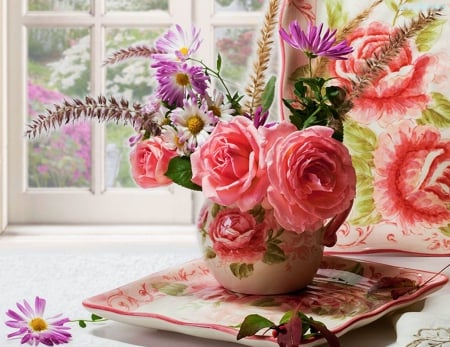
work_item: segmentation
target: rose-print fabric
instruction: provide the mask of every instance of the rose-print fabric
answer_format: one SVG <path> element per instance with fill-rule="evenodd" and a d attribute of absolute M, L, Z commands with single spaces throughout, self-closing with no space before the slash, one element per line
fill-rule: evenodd
<path fill-rule="evenodd" d="M 338 30 L 338 38 L 349 23 L 357 24 L 343 36 L 354 49 L 347 60 L 329 61 L 319 71 L 326 77 L 334 77 L 332 83 L 346 87 L 351 93 L 355 91 L 352 83 L 361 72 L 367 59 L 372 59 L 378 55 L 393 36 L 421 12 L 426 13 L 430 7 L 441 7 L 442 16 L 424 28 L 419 34 L 408 39 L 395 57 L 383 68 L 375 79 L 353 100 L 354 106 L 348 115 L 345 125 L 344 143 L 350 152 L 357 177 L 357 193 L 352 210 L 347 220 L 338 232 L 338 241 L 332 252 L 348 252 L 397 251 L 421 254 L 450 255 L 450 78 L 448 74 L 450 62 L 450 24 L 448 20 L 450 13 L 450 0 L 431 0 L 426 2 L 391 0 L 387 1 L 323 0 L 283 0 L 280 12 L 280 26 L 286 29 L 291 20 L 298 20 L 304 29 L 310 20 Z M 306 62 L 300 53 L 280 41 L 282 64 L 280 90 L 281 98 L 292 98 L 292 78 Z M 289 112 L 281 107 L 281 118 L 289 118 Z M 353 20 L 363 14 L 364 20 L 359 22 Z"/>

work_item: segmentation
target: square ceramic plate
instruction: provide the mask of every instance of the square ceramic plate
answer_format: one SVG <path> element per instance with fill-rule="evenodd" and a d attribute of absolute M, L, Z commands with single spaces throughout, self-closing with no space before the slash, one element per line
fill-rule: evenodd
<path fill-rule="evenodd" d="M 177 332 L 200 337 L 240 343 L 244 345 L 260 347 L 278 345 L 271 336 L 259 336 L 236 341 L 237 325 L 242 322 L 246 315 L 257 313 L 277 323 L 284 313 L 300 305 L 301 311 L 324 323 L 331 331 L 340 336 L 352 329 L 368 324 L 389 312 L 417 301 L 440 288 L 448 281 L 448 277 L 429 272 L 337 257 L 325 256 L 312 284 L 302 291 L 287 295 L 262 296 L 244 295 L 231 292 L 221 287 L 209 272 L 202 260 L 194 260 L 185 264 L 153 274 L 131 283 L 85 300 L 83 304 L 88 310 L 103 317 L 128 324 Z M 391 297 L 390 292 L 376 292 L 370 291 L 381 277 L 402 277 L 414 280 L 418 286 L 417 289 L 395 300 Z M 325 342 L 321 337 L 305 344 L 310 347 Z"/>

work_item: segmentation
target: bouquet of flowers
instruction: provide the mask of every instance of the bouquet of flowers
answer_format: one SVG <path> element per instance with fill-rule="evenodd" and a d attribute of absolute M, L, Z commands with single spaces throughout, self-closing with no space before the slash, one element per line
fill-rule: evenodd
<path fill-rule="evenodd" d="M 131 172 L 138 185 L 144 188 L 160 187 L 174 182 L 190 189 L 203 191 L 205 197 L 222 206 L 236 206 L 243 212 L 262 204 L 274 209 L 275 217 L 284 228 L 300 232 L 319 229 L 323 221 L 348 210 L 355 195 L 356 178 L 349 153 L 342 143 L 342 120 L 350 105 L 344 89 L 337 86 L 329 86 L 330 79 L 310 75 L 296 82 L 296 100 L 283 100 L 292 113 L 290 120 L 276 121 L 277 115 L 269 118 L 270 109 L 274 96 L 275 81 L 272 77 L 266 84 L 262 82 L 267 68 L 271 39 L 275 24 L 277 2 L 273 1 L 269 8 L 258 49 L 258 58 L 246 97 L 238 91 L 232 91 L 221 75 L 221 55 L 213 69 L 194 57 L 201 43 L 199 29 L 186 30 L 176 25 L 156 41 L 155 47 L 138 47 L 120 51 L 110 58 L 107 63 L 114 63 L 130 57 L 145 56 L 151 58 L 158 86 L 146 105 L 130 104 L 125 100 L 87 97 L 85 101 L 78 100 L 66 101 L 47 114 L 39 116 L 28 126 L 27 135 L 32 138 L 46 129 L 82 118 L 96 118 L 102 121 L 121 121 L 134 127 L 137 134 L 130 139 L 131 151 L 130 156 Z M 281 37 L 288 43 L 306 54 L 310 62 L 317 57 L 343 59 L 353 50 L 344 41 L 336 43 L 335 32 L 311 24 L 304 32 L 297 22 L 293 22 L 289 32 L 282 30 Z"/>

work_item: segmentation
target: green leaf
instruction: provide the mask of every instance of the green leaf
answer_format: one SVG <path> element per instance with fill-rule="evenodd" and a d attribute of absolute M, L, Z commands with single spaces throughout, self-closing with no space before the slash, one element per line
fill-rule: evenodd
<path fill-rule="evenodd" d="M 358 177 L 357 191 L 355 199 L 351 216 L 349 223 L 353 225 L 364 226 L 378 223 L 381 219 L 381 216 L 376 209 L 375 204 L 373 197 L 373 184 L 372 179 L 367 180 L 363 180 Z"/>
<path fill-rule="evenodd" d="M 201 191 L 201 187 L 191 181 L 192 175 L 192 171 L 190 159 L 188 156 L 180 157 L 176 156 L 170 160 L 167 172 L 164 174 L 168 177 L 175 183 L 180 185 L 186 188 L 193 190 Z"/>
<path fill-rule="evenodd" d="M 280 304 L 274 297 L 268 296 L 264 296 L 266 297 L 262 297 L 251 303 L 252 306 L 261 307 L 276 307 L 280 306 Z"/>
<path fill-rule="evenodd" d="M 343 4 L 342 1 L 334 0 L 327 0 L 326 3 L 326 8 L 328 19 L 328 27 L 332 29 L 335 29 L 344 26 L 348 21 L 348 13 L 344 12 Z"/>
<path fill-rule="evenodd" d="M 81 320 L 80 319 L 78 323 L 81 328 L 86 328 L 87 324 L 86 325 L 85 321 Z"/>
<path fill-rule="evenodd" d="M 187 287 L 186 285 L 180 283 L 164 282 L 157 282 L 151 284 L 153 288 L 167 295 L 172 296 L 181 296 L 185 293 L 184 292 Z"/>
<path fill-rule="evenodd" d="M 218 73 L 220 72 L 222 64 L 222 59 L 220 53 L 219 53 L 217 57 L 216 65 L 216 69 Z"/>
<path fill-rule="evenodd" d="M 241 263 L 234 263 L 230 264 L 230 269 L 233 274 L 236 278 L 240 279 L 248 277 L 253 273 L 254 269 L 254 268 L 253 264 Z"/>
<path fill-rule="evenodd" d="M 204 252 L 204 255 L 205 259 L 214 259 L 216 256 L 216 254 L 212 247 L 207 247 Z"/>
<path fill-rule="evenodd" d="M 440 93 L 435 92 L 431 94 L 433 100 L 433 104 L 422 113 L 422 117 L 418 120 L 418 124 L 423 125 L 429 124 L 434 126 L 438 128 L 445 128 L 450 127 L 450 100 L 444 95 Z"/>
<path fill-rule="evenodd" d="M 272 242 L 268 243 L 266 252 L 264 254 L 263 258 L 263 262 L 270 265 L 284 262 L 287 258 L 284 252 L 276 243 Z"/>
<path fill-rule="evenodd" d="M 349 149 L 352 154 L 362 154 L 366 158 L 373 153 L 377 145 L 377 136 L 371 129 L 362 126 L 355 122 L 347 119 L 344 123 L 344 143 Z"/>
<path fill-rule="evenodd" d="M 241 324 L 240 329 L 237 336 L 237 341 L 245 337 L 252 336 L 262 329 L 267 328 L 273 327 L 275 324 L 269 320 L 259 315 L 255 314 L 247 315 L 244 320 Z"/>
<path fill-rule="evenodd" d="M 449 224 L 445 227 L 443 227 L 439 229 L 442 234 L 447 237 L 450 237 L 450 224 Z"/>
<path fill-rule="evenodd" d="M 213 206 L 211 208 L 211 215 L 215 218 L 217 214 L 220 210 L 221 208 L 219 204 L 213 203 Z"/>
<path fill-rule="evenodd" d="M 92 314 L 91 316 L 91 320 L 95 322 L 95 321 L 99 320 L 103 320 L 103 317 L 99 316 L 95 314 Z"/>
<path fill-rule="evenodd" d="M 416 44 L 420 52 L 424 52 L 429 51 L 436 42 L 440 37 L 442 33 L 444 26 L 447 21 L 440 19 L 433 21 L 428 25 L 416 36 Z"/>
<path fill-rule="evenodd" d="M 397 4 L 395 0 L 385 0 L 386 5 L 393 11 L 397 13 L 399 10 L 398 4 Z"/>
<path fill-rule="evenodd" d="M 263 91 L 262 96 L 262 110 L 265 111 L 269 110 L 273 102 L 275 93 L 275 87 L 276 77 L 272 76 L 267 83 Z"/>

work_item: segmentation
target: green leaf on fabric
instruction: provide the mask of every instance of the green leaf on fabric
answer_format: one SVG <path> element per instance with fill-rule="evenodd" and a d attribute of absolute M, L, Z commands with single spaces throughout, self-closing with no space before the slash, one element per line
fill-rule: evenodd
<path fill-rule="evenodd" d="M 230 269 L 233 274 L 236 278 L 241 279 L 248 277 L 253 273 L 254 269 L 254 268 L 253 264 L 241 263 L 234 263 L 230 264 Z"/>
<path fill-rule="evenodd" d="M 191 181 L 192 177 L 192 169 L 190 159 L 186 156 L 182 157 L 176 156 L 170 160 L 167 172 L 164 174 L 168 177 L 175 183 L 184 187 L 192 190 L 201 191 L 201 187 Z"/>
<path fill-rule="evenodd" d="M 187 287 L 186 285 L 180 283 L 164 282 L 154 282 L 156 283 L 152 283 L 152 287 L 157 290 L 167 295 L 172 296 L 180 296 L 184 295 L 184 292 Z"/>
<path fill-rule="evenodd" d="M 399 10 L 399 6 L 395 0 L 385 0 L 385 3 L 389 9 L 390 8 L 393 11 L 397 13 Z"/>
<path fill-rule="evenodd" d="M 275 324 L 269 320 L 259 315 L 255 314 L 247 315 L 244 320 L 241 324 L 240 329 L 237 336 L 237 341 L 245 337 L 252 336 L 256 334 L 259 331 L 263 329 L 273 327 Z"/>
<path fill-rule="evenodd" d="M 439 229 L 442 234 L 447 237 L 450 237 L 450 225 L 449 223 L 446 227 L 442 227 Z"/>
<path fill-rule="evenodd" d="M 352 159 L 352 163 L 358 176 L 368 177 L 372 177 L 372 171 L 374 166 L 373 159 L 373 155 L 371 155 L 364 158 L 360 156 L 353 156 Z"/>
<path fill-rule="evenodd" d="M 204 252 L 204 255 L 205 259 L 212 259 L 216 258 L 216 254 L 214 250 L 212 249 L 214 248 L 208 247 L 207 247 Z"/>
<path fill-rule="evenodd" d="M 435 92 L 431 94 L 433 101 L 433 105 L 423 111 L 422 116 L 418 121 L 418 124 L 423 125 L 432 125 L 438 128 L 446 128 L 450 126 L 450 100 L 444 95 L 440 93 Z"/>
<path fill-rule="evenodd" d="M 272 105 L 275 95 L 275 89 L 276 77 L 272 76 L 267 83 L 263 91 L 262 96 L 262 110 L 265 111 L 269 110 Z"/>
<path fill-rule="evenodd" d="M 211 214 L 213 218 L 214 216 L 214 219 L 220 210 L 221 208 L 222 207 L 218 204 L 214 203 L 212 207 L 211 208 Z"/>
<path fill-rule="evenodd" d="M 328 19 L 328 26 L 329 28 L 334 29 L 344 26 L 348 21 L 348 13 L 343 11 L 345 10 L 344 9 L 342 1 L 334 0 L 326 0 L 326 8 Z"/>
<path fill-rule="evenodd" d="M 267 245 L 267 249 L 263 257 L 263 262 L 270 265 L 276 264 L 284 262 L 287 258 L 284 252 L 276 243 L 277 242 L 269 242 Z"/>
<path fill-rule="evenodd" d="M 371 156 L 377 145 L 377 135 L 370 129 L 359 124 L 354 121 L 350 120 L 346 120 L 344 123 L 344 143 L 349 149 L 352 154 L 356 154 L 363 155 L 366 160 L 368 156 Z"/>
<path fill-rule="evenodd" d="M 438 19 L 433 21 L 424 28 L 416 37 L 416 44 L 420 52 L 425 52 L 429 51 L 438 40 L 441 37 L 443 29 L 447 21 L 442 19 Z"/>
<path fill-rule="evenodd" d="M 349 223 L 353 225 L 364 226 L 375 224 L 381 221 L 381 216 L 376 209 L 376 206 L 373 197 L 373 184 L 372 179 L 361 182 L 362 180 L 358 177 L 357 191 Z"/>

